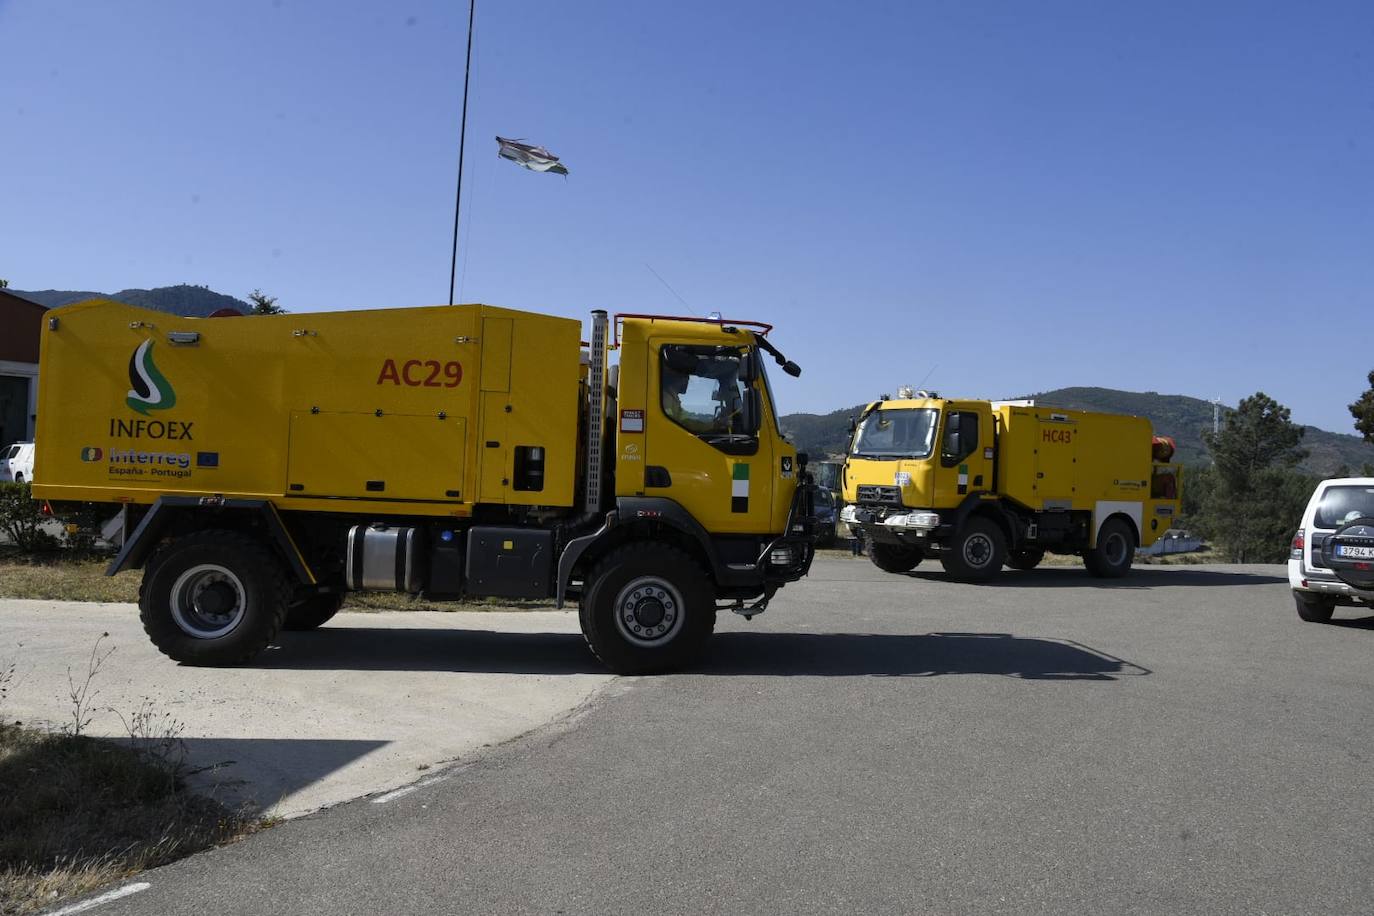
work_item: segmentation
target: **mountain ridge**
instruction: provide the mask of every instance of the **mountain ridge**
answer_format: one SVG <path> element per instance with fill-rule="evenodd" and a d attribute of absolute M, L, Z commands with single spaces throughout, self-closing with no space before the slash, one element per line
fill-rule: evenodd
<path fill-rule="evenodd" d="M 187 284 L 146 289 L 130 288 L 114 293 L 49 289 L 30 291 L 7 289 L 12 294 L 52 309 L 93 298 L 110 299 L 128 304 L 185 317 L 207 317 L 217 311 L 230 308 L 246 315 L 252 308 L 246 301 L 211 290 L 207 287 Z"/>

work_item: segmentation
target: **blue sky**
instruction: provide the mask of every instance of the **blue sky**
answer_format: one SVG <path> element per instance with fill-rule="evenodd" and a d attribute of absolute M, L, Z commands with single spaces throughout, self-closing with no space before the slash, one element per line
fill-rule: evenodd
<path fill-rule="evenodd" d="M 1236 400 L 1260 388 L 1292 408 L 1296 420 L 1347 432 L 1374 350 L 1374 3 L 1042 3 L 478 2 L 469 123 L 460 299 L 584 317 L 590 309 L 683 312 L 647 264 L 697 311 L 775 322 L 775 341 L 807 371 L 774 385 L 783 410 L 827 411 L 921 380 L 949 395 L 1002 397 L 1078 383 Z M 240 296 L 260 286 L 294 311 L 446 302 L 466 3 L 236 0 L 232 3 L 0 0 L 0 274 L 16 288 L 116 289 L 192 282 Z M 570 178 L 529 173 L 496 158 L 495 134 L 541 142 L 564 158 Z"/>

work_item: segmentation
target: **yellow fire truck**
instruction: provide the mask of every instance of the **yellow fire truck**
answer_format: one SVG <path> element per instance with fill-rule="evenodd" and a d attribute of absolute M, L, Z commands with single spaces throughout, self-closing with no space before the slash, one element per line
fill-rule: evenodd
<path fill-rule="evenodd" d="M 351 589 L 393 589 L 439 600 L 478 596 L 577 599 L 586 641 L 602 662 L 618 672 L 664 671 L 686 665 L 700 650 L 724 607 L 748 616 L 762 611 L 778 588 L 806 574 L 812 559 L 812 492 L 804 460 L 780 435 L 763 363 L 770 356 L 792 376 L 801 372 L 767 340 L 768 325 L 743 321 L 593 313 L 589 345 L 577 320 L 477 305 L 192 320 L 97 299 L 49 311 L 42 335 L 38 451 L 44 473 L 36 498 L 110 503 L 122 511 L 122 546 L 108 573 L 142 567 L 141 617 L 150 638 L 168 657 L 194 664 L 230 664 L 252 658 L 282 629 L 311 629 L 330 619 Z"/>
<path fill-rule="evenodd" d="M 1171 441 L 1153 437 L 1150 422 L 1145 418 L 1060 409 L 1024 401 L 998 402 L 944 399 L 935 394 L 903 392 L 899 398 L 871 402 L 857 419 L 843 474 L 844 508 L 840 517 L 862 538 L 875 565 L 888 572 L 908 572 L 926 558 L 938 558 L 946 571 L 967 582 L 991 579 L 1004 565 L 1027 570 L 1039 565 L 1047 550 L 1080 555 L 1091 574 L 1104 577 L 1122 576 L 1130 569 L 1136 548 L 1154 543 L 1179 514 L 1182 468 L 1169 462 L 1174 449 Z"/>

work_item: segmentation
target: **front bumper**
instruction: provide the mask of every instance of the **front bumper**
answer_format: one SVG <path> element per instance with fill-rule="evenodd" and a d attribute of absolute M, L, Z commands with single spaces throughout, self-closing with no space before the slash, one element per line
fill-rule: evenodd
<path fill-rule="evenodd" d="M 841 520 L 849 525 L 851 529 L 860 531 L 865 539 L 880 543 L 899 544 L 934 549 L 937 542 L 948 535 L 950 529 L 937 512 L 926 509 L 848 505 L 842 510 Z"/>

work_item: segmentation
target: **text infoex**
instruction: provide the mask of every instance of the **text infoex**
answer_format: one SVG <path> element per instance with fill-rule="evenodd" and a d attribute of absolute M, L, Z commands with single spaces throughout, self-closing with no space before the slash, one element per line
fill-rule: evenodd
<path fill-rule="evenodd" d="M 109 422 L 109 435 L 113 438 L 143 438 L 177 440 L 193 440 L 192 429 L 194 421 L 187 422 L 138 419 L 131 420 L 112 418 Z"/>

